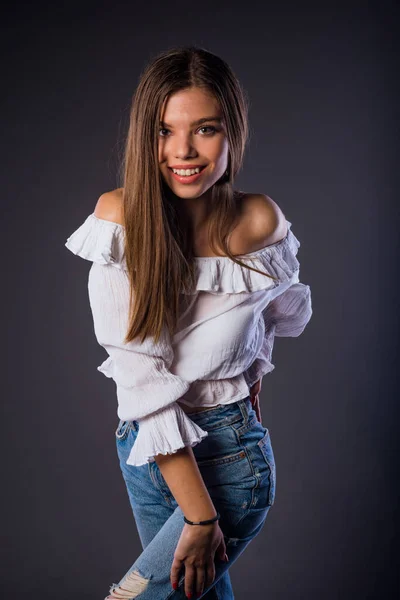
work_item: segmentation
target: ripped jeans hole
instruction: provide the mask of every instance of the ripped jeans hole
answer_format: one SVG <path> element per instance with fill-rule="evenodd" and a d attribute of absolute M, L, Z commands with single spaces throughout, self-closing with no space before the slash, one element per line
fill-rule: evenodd
<path fill-rule="evenodd" d="M 149 580 L 141 576 L 138 572 L 132 571 L 127 576 L 120 584 L 112 584 L 109 591 L 111 595 L 105 600 L 131 600 L 137 597 L 142 592 L 145 590 L 148 584 Z"/>

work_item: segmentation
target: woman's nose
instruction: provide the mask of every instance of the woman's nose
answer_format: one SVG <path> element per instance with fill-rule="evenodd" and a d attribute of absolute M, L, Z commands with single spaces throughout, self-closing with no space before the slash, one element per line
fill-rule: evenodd
<path fill-rule="evenodd" d="M 173 152 L 175 157 L 180 159 L 191 158 L 195 157 L 197 153 L 192 140 L 190 136 L 182 136 L 175 138 L 174 143 Z"/>

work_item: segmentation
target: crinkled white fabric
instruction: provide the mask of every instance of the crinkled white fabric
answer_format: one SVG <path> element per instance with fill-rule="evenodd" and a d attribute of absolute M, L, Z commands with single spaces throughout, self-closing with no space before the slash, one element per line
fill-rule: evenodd
<path fill-rule="evenodd" d="M 70 251 L 84 259 L 101 264 L 111 264 L 120 269 L 126 269 L 126 262 L 124 248 L 124 228 L 120 224 L 98 218 L 93 213 L 89 215 L 81 226 L 67 238 L 65 245 Z"/>
<path fill-rule="evenodd" d="M 311 292 L 310 286 L 298 282 L 290 286 L 287 290 L 277 297 L 274 301 L 270 302 L 263 312 L 264 323 L 267 330 L 274 326 L 274 334 L 279 337 L 298 337 L 304 330 L 312 315 Z"/>
<path fill-rule="evenodd" d="M 139 421 L 138 437 L 127 462 L 137 466 L 154 460 L 155 455 L 176 452 L 179 448 L 198 444 L 208 433 L 196 425 L 180 407 L 181 403 L 193 408 L 231 403 L 248 396 L 250 386 L 275 368 L 271 361 L 274 336 L 297 336 L 303 331 L 312 315 L 310 287 L 299 282 L 299 263 L 296 256 L 300 243 L 294 235 L 289 220 L 287 235 L 281 241 L 255 252 L 240 257 L 244 262 L 276 277 L 276 281 L 235 263 L 227 257 L 196 257 L 197 281 L 194 293 L 181 295 L 181 312 L 176 333 L 171 341 L 165 330 L 157 345 L 151 337 L 142 342 L 123 343 L 128 324 L 129 282 L 124 252 L 124 226 L 90 215 L 68 239 L 65 246 L 75 254 L 93 263 L 89 271 L 88 288 L 95 333 L 98 343 L 105 348 L 109 356 L 97 369 L 106 376 L 115 379 L 117 394 L 119 419 Z"/>

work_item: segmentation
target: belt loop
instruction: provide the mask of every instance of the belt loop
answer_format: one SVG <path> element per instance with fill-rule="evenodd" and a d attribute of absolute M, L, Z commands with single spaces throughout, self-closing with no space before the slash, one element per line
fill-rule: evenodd
<path fill-rule="evenodd" d="M 237 402 L 238 405 L 244 420 L 245 425 L 248 422 L 249 418 L 248 409 L 247 411 L 246 403 L 246 399 L 242 399 Z"/>

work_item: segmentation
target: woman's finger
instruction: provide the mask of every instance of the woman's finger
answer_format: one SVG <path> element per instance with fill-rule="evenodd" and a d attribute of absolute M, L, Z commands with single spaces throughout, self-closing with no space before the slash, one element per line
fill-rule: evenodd
<path fill-rule="evenodd" d="M 257 394 L 256 406 L 255 404 L 256 415 L 259 422 L 261 421 L 260 409 L 259 398 Z"/>
<path fill-rule="evenodd" d="M 261 378 L 253 384 L 250 389 L 250 395 L 254 395 L 252 396 L 258 395 L 261 390 L 261 386 L 262 380 Z"/>
<path fill-rule="evenodd" d="M 184 586 L 185 594 L 187 597 L 190 593 L 194 599 L 196 587 L 196 569 L 191 565 L 185 564 L 185 581 Z"/>
<path fill-rule="evenodd" d="M 204 568 L 199 568 L 197 569 L 196 578 L 196 592 L 197 596 L 196 597 L 200 596 L 203 592 L 205 588 L 206 584 L 206 572 Z"/>
<path fill-rule="evenodd" d="M 259 399 L 259 398 L 257 395 L 257 399 L 256 412 L 257 418 L 260 423 L 261 424 L 262 424 L 261 409 Z"/>
<path fill-rule="evenodd" d="M 215 566 L 214 561 L 210 561 L 207 567 L 207 576 L 206 583 L 207 587 L 211 585 L 214 581 L 215 577 Z"/>
<path fill-rule="evenodd" d="M 259 400 L 259 396 L 257 394 L 254 399 L 254 402 L 253 407 L 255 411 L 257 419 L 261 424 L 261 412 Z"/>
<path fill-rule="evenodd" d="M 172 587 L 174 587 L 174 583 L 178 584 L 181 570 L 183 565 L 182 561 L 175 557 L 174 557 L 171 568 L 170 575 L 170 580 Z"/>

